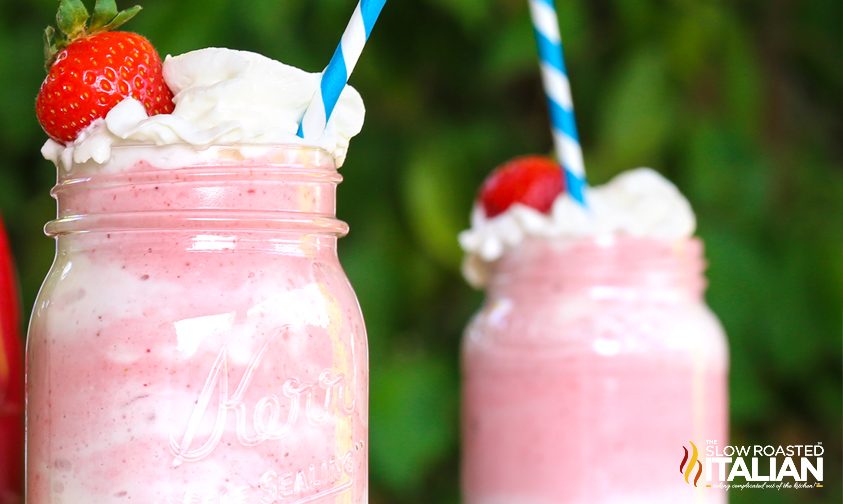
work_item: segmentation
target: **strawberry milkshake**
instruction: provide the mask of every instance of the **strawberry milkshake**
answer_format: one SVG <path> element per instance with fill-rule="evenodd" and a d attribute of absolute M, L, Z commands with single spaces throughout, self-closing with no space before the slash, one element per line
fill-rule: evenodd
<path fill-rule="evenodd" d="M 704 289 L 702 243 L 692 236 L 696 221 L 688 203 L 672 185 L 651 169 L 632 170 L 589 192 L 589 210 L 585 210 L 564 194 L 550 170 L 560 171 L 555 162 L 527 157 L 504 166 L 486 181 L 472 218 L 472 228 L 459 237 L 467 254 L 463 272 L 473 285 L 487 289 L 485 304 L 467 327 L 463 347 L 463 493 L 468 504 L 646 503 L 725 503 L 725 494 L 685 476 L 679 468 L 690 440 L 701 446 L 705 441 L 727 439 L 727 347 L 722 327 L 701 299 Z"/>
<path fill-rule="evenodd" d="M 159 100 L 130 93 L 65 141 L 44 124 L 51 136 L 41 152 L 57 166 L 58 217 L 45 230 L 57 239 L 57 256 L 36 301 L 28 337 L 27 502 L 31 504 L 190 503 L 216 504 L 367 503 L 368 375 L 366 332 L 356 297 L 339 263 L 335 244 L 348 228 L 335 217 L 335 193 L 349 141 L 362 128 L 364 109 L 359 93 L 347 86 L 323 135 L 306 145 L 296 135 L 297 124 L 321 78 L 253 53 L 223 49 L 205 49 L 166 59 L 160 71 L 175 104 L 170 114 L 149 110 Z"/>

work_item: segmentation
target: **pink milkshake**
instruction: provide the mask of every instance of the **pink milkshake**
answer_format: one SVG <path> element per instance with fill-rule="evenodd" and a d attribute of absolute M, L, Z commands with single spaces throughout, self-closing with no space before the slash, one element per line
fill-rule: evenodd
<path fill-rule="evenodd" d="M 335 191 L 348 140 L 362 125 L 362 104 L 353 90 L 345 97 L 336 129 L 327 132 L 316 147 L 272 144 L 295 141 L 295 123 L 319 78 L 249 53 L 208 49 L 168 60 L 164 73 L 177 98 L 174 114 L 147 117 L 128 99 L 69 146 L 45 145 L 44 153 L 57 163 L 59 178 L 53 193 L 58 202 L 58 218 L 45 228 L 57 241 L 57 257 L 37 300 L 28 339 L 28 380 L 27 499 L 30 504 L 126 503 L 367 503 L 368 375 L 366 334 L 359 305 L 337 258 L 336 243 L 348 227 L 335 218 Z M 262 90 L 283 95 L 263 100 Z"/>
<path fill-rule="evenodd" d="M 466 266 L 467 277 L 487 289 L 486 302 L 467 328 L 463 348 L 463 492 L 469 504 L 648 503 L 724 503 L 724 493 L 705 486 L 703 477 L 694 485 L 694 472 L 688 482 L 679 468 L 689 440 L 702 447 L 706 441 L 727 439 L 727 349 L 722 327 L 701 299 L 704 289 L 702 243 L 690 237 L 694 218 L 682 196 L 653 172 L 635 170 L 591 192 L 592 215 L 584 215 L 567 196 L 560 196 L 547 214 L 519 205 L 494 220 L 475 215 L 473 228 L 461 237 L 469 256 Z"/>

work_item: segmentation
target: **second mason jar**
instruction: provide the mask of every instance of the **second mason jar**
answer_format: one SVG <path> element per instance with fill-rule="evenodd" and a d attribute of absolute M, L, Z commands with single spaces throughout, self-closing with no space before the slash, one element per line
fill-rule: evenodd
<path fill-rule="evenodd" d="M 702 467 L 686 456 L 697 446 L 700 460 L 706 441 L 727 442 L 727 347 L 721 326 L 702 300 L 704 288 L 702 245 L 699 240 L 664 241 L 611 235 L 604 238 L 556 239 L 530 238 L 493 264 L 485 303 L 466 331 L 463 349 L 463 492 L 468 504 L 561 504 L 725 502 L 725 495 L 697 478 Z"/>
<path fill-rule="evenodd" d="M 367 495 L 368 371 L 366 333 L 357 300 L 337 258 L 336 241 L 348 228 L 335 218 L 335 190 L 340 179 L 331 156 L 322 150 L 295 146 L 221 146 L 204 149 L 173 145 L 168 147 L 115 147 L 110 164 L 93 170 L 81 164 L 61 172 L 53 193 L 58 201 L 58 219 L 47 225 L 47 233 L 57 238 L 57 256 L 39 295 L 28 336 L 27 499 L 28 504 L 89 503 L 279 503 L 283 502 L 366 503 Z"/>

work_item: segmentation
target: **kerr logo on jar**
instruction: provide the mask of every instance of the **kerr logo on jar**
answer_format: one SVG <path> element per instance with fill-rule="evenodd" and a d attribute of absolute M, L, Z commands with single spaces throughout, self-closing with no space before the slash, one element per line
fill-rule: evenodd
<path fill-rule="evenodd" d="M 822 443 L 803 445 L 720 445 L 717 440 L 706 440 L 704 457 L 701 455 L 694 441 L 689 441 L 690 449 L 682 447 L 684 452 L 679 468 L 685 482 L 696 487 L 702 476 L 707 488 L 734 489 L 816 489 L 823 488 L 823 459 L 824 449 Z"/>
<path fill-rule="evenodd" d="M 256 374 L 270 345 L 270 339 L 262 344 L 240 375 L 239 380 L 234 387 L 229 364 L 229 350 L 225 345 L 219 350 L 180 437 L 170 436 L 170 449 L 174 456 L 173 466 L 178 466 L 185 462 L 197 462 L 209 456 L 221 443 L 229 425 L 233 425 L 237 441 L 243 446 L 254 447 L 271 440 L 279 440 L 293 433 L 303 420 L 316 425 L 334 421 L 339 417 L 350 417 L 354 411 L 355 402 L 344 375 L 331 369 L 323 369 L 315 382 L 306 382 L 292 376 L 268 393 L 260 396 L 253 404 L 246 404 L 246 398 Z M 200 440 L 200 433 L 207 433 L 204 438 Z M 232 423 L 229 419 L 230 413 L 234 417 Z"/>

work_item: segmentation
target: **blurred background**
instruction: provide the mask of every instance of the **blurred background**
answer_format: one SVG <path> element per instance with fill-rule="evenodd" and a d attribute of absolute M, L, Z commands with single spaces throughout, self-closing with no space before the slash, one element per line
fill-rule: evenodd
<path fill-rule="evenodd" d="M 724 323 L 731 343 L 731 434 L 733 443 L 824 443 L 826 489 L 809 491 L 732 493 L 731 503 L 841 502 L 841 304 L 843 204 L 843 1 L 826 0 L 557 0 L 590 182 L 600 185 L 622 170 L 644 165 L 659 169 L 685 192 L 696 210 L 710 265 L 708 302 Z M 483 298 L 462 281 L 456 234 L 465 227 L 476 188 L 491 168 L 515 155 L 549 152 L 551 143 L 526 0 L 407 0 L 389 2 L 350 82 L 364 95 L 368 110 L 365 131 L 353 141 L 339 197 L 339 216 L 351 224 L 352 233 L 341 242 L 340 257 L 357 291 L 367 320 L 371 356 L 371 503 L 458 503 L 459 347 L 461 331 Z M 53 21 L 57 0 L 0 1 L 0 212 L 7 224 L 19 269 L 24 307 L 29 308 L 53 257 L 53 244 L 41 231 L 56 209 L 48 193 L 56 173 L 38 152 L 45 138 L 34 116 L 34 99 L 43 76 L 42 29 Z M 315 72 L 326 64 L 356 2 L 352 0 L 146 0 L 145 9 L 127 28 L 148 35 L 163 56 L 206 46 L 224 46 L 255 51 Z"/>

